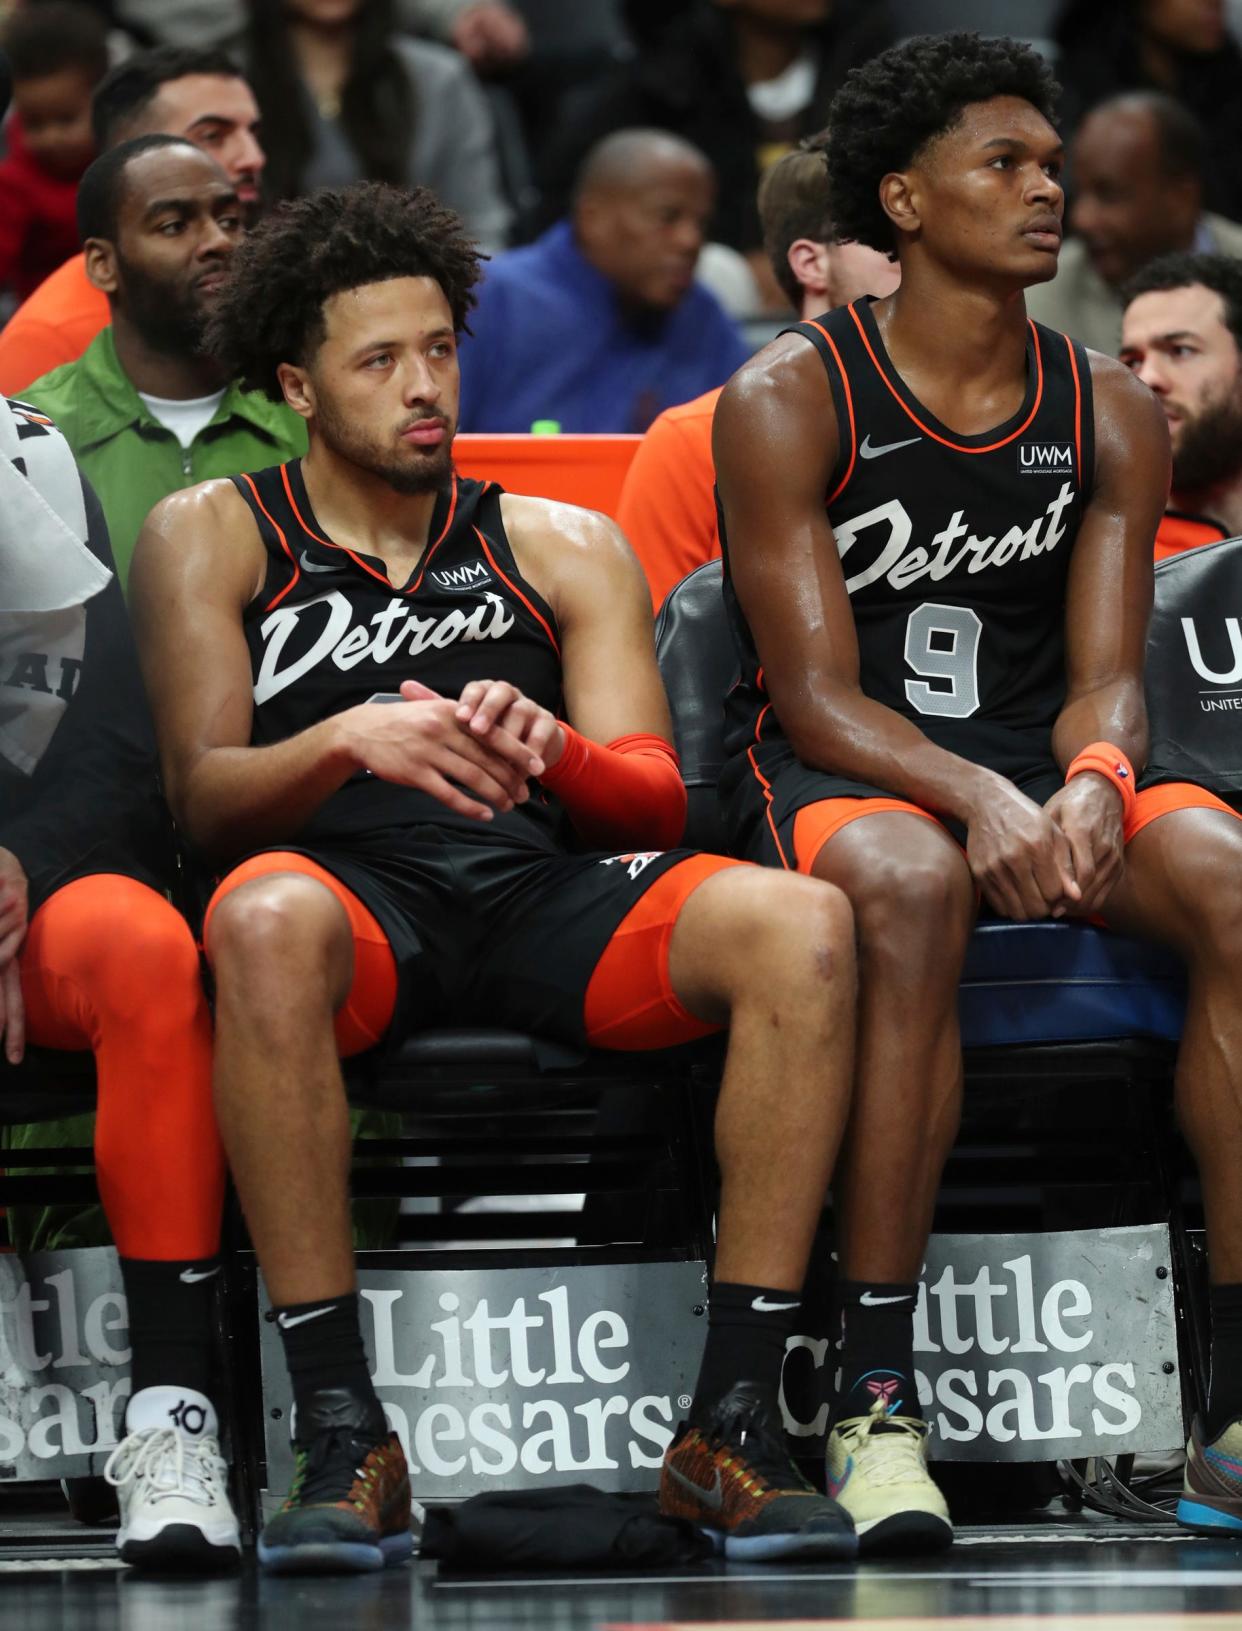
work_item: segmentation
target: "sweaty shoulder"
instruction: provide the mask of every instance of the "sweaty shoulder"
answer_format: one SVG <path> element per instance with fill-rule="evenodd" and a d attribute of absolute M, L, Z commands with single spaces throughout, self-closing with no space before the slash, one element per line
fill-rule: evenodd
<path fill-rule="evenodd" d="M 729 466 L 739 462 L 752 471 L 757 458 L 777 457 L 784 467 L 791 458 L 800 464 L 809 461 L 817 472 L 831 467 L 837 455 L 836 417 L 825 367 L 812 343 L 802 336 L 787 332 L 766 345 L 738 370 L 723 389 L 715 415 L 713 443 L 718 476 L 727 485 Z"/>
<path fill-rule="evenodd" d="M 247 603 L 261 588 L 265 574 L 266 556 L 251 512 L 232 481 L 224 478 L 207 481 L 169 495 L 154 505 L 144 525 L 135 550 L 131 574 L 145 580 L 175 573 L 179 578 L 192 580 L 201 590 L 221 591 L 230 598 L 242 592 Z"/>
<path fill-rule="evenodd" d="M 1118 459 L 1138 467 L 1155 459 L 1158 474 L 1161 463 L 1169 460 L 1169 435 L 1166 417 L 1155 394 L 1124 364 L 1099 352 L 1088 351 L 1094 406 L 1095 427 L 1098 455 L 1111 463 Z"/>
<path fill-rule="evenodd" d="M 505 493 L 500 500 L 505 530 L 520 571 L 559 613 L 558 599 L 566 592 L 588 583 L 626 593 L 633 586 L 648 600 L 643 573 L 618 524 L 602 513 L 548 499 Z"/>

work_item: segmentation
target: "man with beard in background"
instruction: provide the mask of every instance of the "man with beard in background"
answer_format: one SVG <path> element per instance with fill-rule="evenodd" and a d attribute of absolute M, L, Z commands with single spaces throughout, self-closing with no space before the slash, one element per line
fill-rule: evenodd
<path fill-rule="evenodd" d="M 307 443 L 302 421 L 286 407 L 226 380 L 200 347 L 201 330 L 245 227 L 236 188 L 216 162 L 185 139 L 149 134 L 118 144 L 87 169 L 78 192 L 78 219 L 88 277 L 108 298 L 112 320 L 79 358 L 41 377 L 22 394 L 55 420 L 103 504 L 122 585 L 139 530 L 153 504 L 177 489 L 304 453 Z"/>
<path fill-rule="evenodd" d="M 160 134 L 187 139 L 219 163 L 234 186 L 248 221 L 257 214 L 265 155 L 258 141 L 259 111 L 253 95 L 235 62 L 218 49 L 161 47 L 132 54 L 105 75 L 91 99 L 91 124 L 96 149 L 101 153 L 137 136 Z M 88 280 L 83 254 L 75 254 L 41 283 L 21 305 L 0 332 L 0 390 L 11 397 L 22 394 L 32 382 L 60 365 L 76 360 L 110 319 L 106 299 Z"/>
<path fill-rule="evenodd" d="M 1154 261 L 1127 285 L 1121 358 L 1156 394 L 1168 420 L 1173 452 L 1173 474 L 1169 503 L 1156 536 L 1155 555 L 1158 560 L 1193 547 L 1242 534 L 1242 260 L 1219 254 L 1174 254 Z"/>

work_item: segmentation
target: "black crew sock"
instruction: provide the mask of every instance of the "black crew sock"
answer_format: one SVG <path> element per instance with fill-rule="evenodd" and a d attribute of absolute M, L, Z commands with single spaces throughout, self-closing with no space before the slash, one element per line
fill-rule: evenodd
<path fill-rule="evenodd" d="M 1234 1420 L 1242 1415 L 1242 1283 L 1210 1285 L 1209 1292 L 1211 1333 L 1209 1399 L 1204 1427 L 1207 1442 L 1211 1442 Z"/>
<path fill-rule="evenodd" d="M 357 1293 L 275 1309 L 299 1419 L 311 1396 L 322 1389 L 345 1389 L 363 1401 L 373 1402 L 380 1411 L 371 1380 L 360 1327 Z"/>
<path fill-rule="evenodd" d="M 706 1344 L 690 1412 L 691 1421 L 704 1426 L 712 1409 L 736 1383 L 743 1380 L 771 1387 L 774 1393 L 779 1386 L 786 1343 L 802 1301 L 797 1293 L 771 1288 L 720 1282 L 714 1285 L 710 1293 Z"/>
<path fill-rule="evenodd" d="M 913 1364 L 913 1319 L 918 1290 L 917 1284 L 843 1281 L 836 1286 L 842 1321 L 839 1386 L 832 1413 L 832 1422 L 868 1414 L 878 1399 L 882 1399 L 889 1414 L 921 1417 Z"/>
<path fill-rule="evenodd" d="M 148 1387 L 165 1385 L 192 1389 L 209 1397 L 212 1363 L 212 1303 L 220 1264 L 219 1257 L 196 1260 L 158 1261 L 120 1257 L 120 1266 L 128 1307 L 129 1332 L 131 1348 L 131 1395 Z"/>

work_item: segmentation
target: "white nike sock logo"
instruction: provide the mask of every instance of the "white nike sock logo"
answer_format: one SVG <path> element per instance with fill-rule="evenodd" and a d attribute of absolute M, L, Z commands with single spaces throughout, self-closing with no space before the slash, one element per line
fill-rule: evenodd
<path fill-rule="evenodd" d="M 800 1300 L 785 1302 L 771 1302 L 761 1295 L 752 1300 L 751 1307 L 754 1311 L 765 1312 L 791 1311 L 800 1307 Z"/>
<path fill-rule="evenodd" d="M 333 1304 L 294 1316 L 284 1312 L 278 1313 L 277 1322 L 281 1329 L 288 1330 L 308 1321 L 315 1319 L 333 1311 Z"/>
<path fill-rule="evenodd" d="M 907 1294 L 902 1294 L 897 1296 L 879 1297 L 868 1290 L 863 1292 L 859 1299 L 860 1305 L 870 1307 L 914 1301 L 912 1297 Z"/>

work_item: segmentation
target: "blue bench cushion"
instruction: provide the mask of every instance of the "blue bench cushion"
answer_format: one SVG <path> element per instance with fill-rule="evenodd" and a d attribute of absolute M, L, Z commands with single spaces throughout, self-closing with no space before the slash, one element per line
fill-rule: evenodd
<path fill-rule="evenodd" d="M 1161 947 L 1082 924 L 1045 922 L 1026 924 L 986 920 L 976 928 L 969 948 L 959 998 L 964 1046 L 977 1047 L 1142 1038 L 1175 1042 L 1180 1038 L 1185 1008 L 1185 972 L 1178 957 Z"/>

